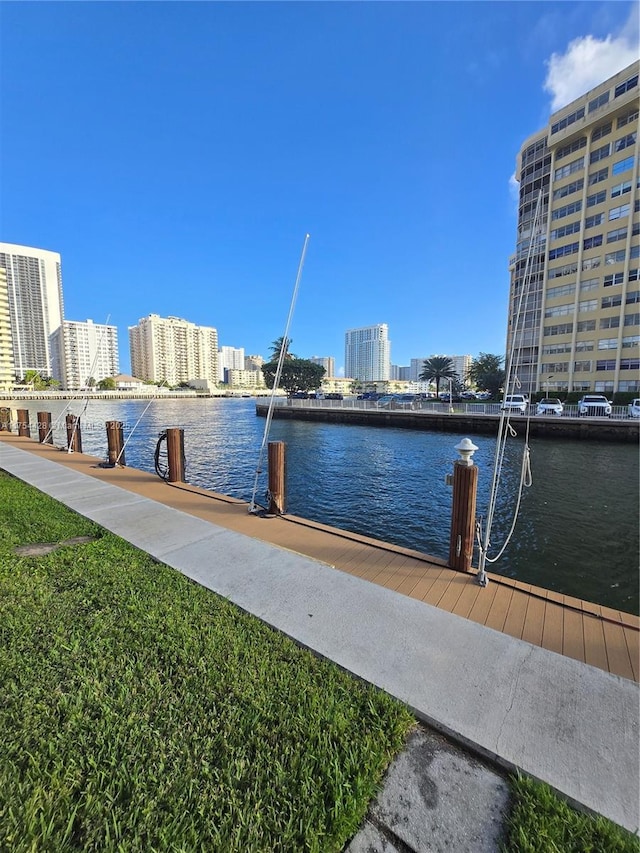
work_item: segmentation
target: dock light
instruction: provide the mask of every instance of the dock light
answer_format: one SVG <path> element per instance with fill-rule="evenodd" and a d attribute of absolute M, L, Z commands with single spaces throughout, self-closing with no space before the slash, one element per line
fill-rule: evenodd
<path fill-rule="evenodd" d="M 473 463 L 471 458 L 478 448 L 469 438 L 465 438 L 460 441 L 460 443 L 454 447 L 458 452 L 460 456 L 459 464 L 469 467 L 473 465 Z"/>

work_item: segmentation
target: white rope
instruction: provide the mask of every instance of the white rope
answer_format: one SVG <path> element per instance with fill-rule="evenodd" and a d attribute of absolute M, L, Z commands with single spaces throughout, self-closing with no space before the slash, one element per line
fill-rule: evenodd
<path fill-rule="evenodd" d="M 485 570 L 485 562 L 494 563 L 502 556 L 514 531 L 518 516 L 524 480 L 531 486 L 531 476 L 528 441 L 530 417 L 527 413 L 526 428 L 527 439 L 525 444 L 518 497 L 511 527 L 507 539 L 496 557 L 489 558 L 488 553 L 498 493 L 503 467 L 508 436 L 514 437 L 518 434 L 511 424 L 511 410 L 506 407 L 505 402 L 507 398 L 515 389 L 522 387 L 515 368 L 521 359 L 522 340 L 524 328 L 520 328 L 523 318 L 524 297 L 531 284 L 533 247 L 538 242 L 542 201 L 542 192 L 540 190 L 533 219 L 522 285 L 518 299 L 512 342 L 505 377 L 503 404 L 499 425 L 495 459 L 484 537 L 484 542 L 478 541 L 480 558 L 479 557 L 478 581 L 481 586 L 486 586 L 488 582 Z M 516 355 L 516 342 L 519 346 Z"/>
<path fill-rule="evenodd" d="M 289 340 L 289 330 L 294 311 L 308 243 L 310 236 L 307 232 L 305 237 L 300 259 L 298 269 L 281 348 L 273 384 L 265 425 L 262 442 L 259 452 L 252 495 L 248 511 L 251 513 L 256 511 L 256 505 L 255 501 L 265 448 L 267 444 L 268 438 L 275 402 L 275 394 L 280 381 L 284 360 L 286 356 Z"/>

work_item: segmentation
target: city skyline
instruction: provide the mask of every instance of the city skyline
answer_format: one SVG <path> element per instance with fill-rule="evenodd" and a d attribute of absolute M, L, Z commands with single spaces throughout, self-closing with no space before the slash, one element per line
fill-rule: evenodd
<path fill-rule="evenodd" d="M 12 118 L 2 151 L 3 184 L 2 239 L 61 252 L 65 285 L 65 317 L 114 323 L 120 330 L 120 361 L 124 372 L 130 359 L 123 330 L 150 311 L 219 329 L 221 344 L 263 354 L 283 330 L 305 232 L 312 234 L 290 334 L 296 352 L 335 357 L 339 375 L 344 330 L 385 320 L 394 342 L 392 362 L 405 366 L 418 352 L 505 352 L 510 259 L 516 241 L 517 215 L 513 173 L 521 141 L 545 126 L 551 113 L 630 63 L 637 53 L 637 8 L 631 3 L 423 4 L 147 4 L 6 4 L 2 29 L 4 113 Z"/>

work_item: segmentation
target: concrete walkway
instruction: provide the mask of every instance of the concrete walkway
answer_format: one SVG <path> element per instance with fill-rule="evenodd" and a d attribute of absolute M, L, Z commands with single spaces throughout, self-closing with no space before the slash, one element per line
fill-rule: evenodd
<path fill-rule="evenodd" d="M 635 683 L 508 636 L 346 574 L 299 555 L 222 528 L 3 443 L 0 447 L 0 466 L 199 583 L 215 591 L 306 646 L 405 702 L 418 718 L 507 769 L 517 768 L 546 782 L 575 803 L 607 817 L 636 833 L 639 826 L 639 689 Z"/>

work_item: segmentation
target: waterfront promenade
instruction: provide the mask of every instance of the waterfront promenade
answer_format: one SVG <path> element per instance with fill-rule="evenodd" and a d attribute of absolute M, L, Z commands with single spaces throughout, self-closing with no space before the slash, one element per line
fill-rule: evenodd
<path fill-rule="evenodd" d="M 494 577 L 485 590 L 476 585 L 473 577 L 452 572 L 441 562 L 403 549 L 294 518 L 266 519 L 248 515 L 245 503 L 189 486 L 170 486 L 151 475 L 131 469 L 99 469 L 95 458 L 67 452 L 4 432 L 0 436 L 0 466 L 56 498 L 293 637 L 297 641 L 405 701 L 421 719 L 508 768 L 516 767 L 549 783 L 574 802 L 605 815 L 635 832 L 638 826 L 638 618 Z"/>

